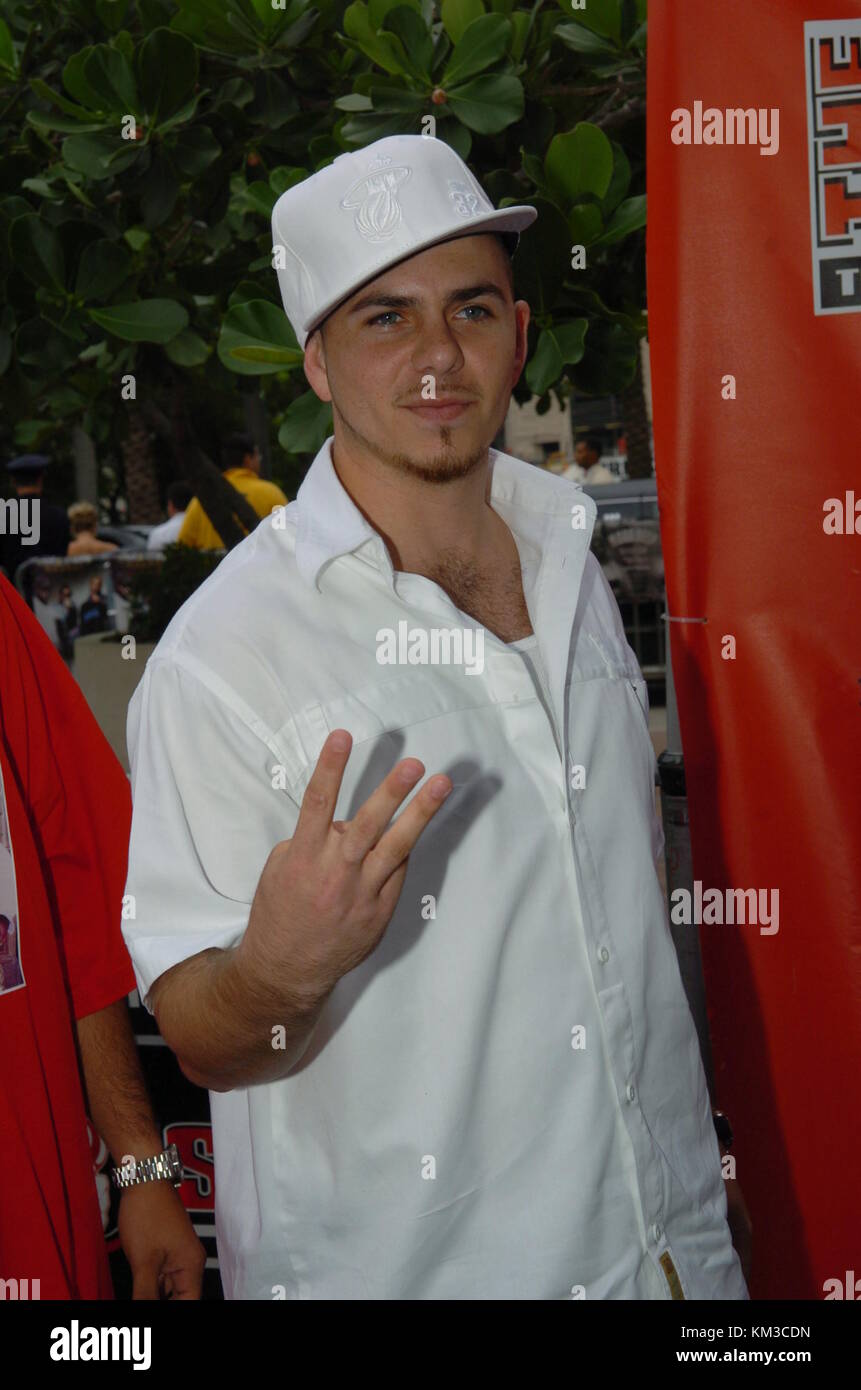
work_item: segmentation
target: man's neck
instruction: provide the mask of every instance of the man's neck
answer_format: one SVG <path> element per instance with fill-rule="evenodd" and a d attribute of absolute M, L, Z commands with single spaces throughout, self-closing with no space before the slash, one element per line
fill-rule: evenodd
<path fill-rule="evenodd" d="M 395 570 L 432 576 L 438 571 L 440 555 L 454 553 L 479 565 L 500 550 L 502 521 L 489 505 L 492 468 L 490 453 L 468 475 L 442 483 L 429 482 L 396 470 L 372 456 L 358 458 L 336 441 L 332 446 L 332 461 L 338 478 L 360 511 L 385 541 Z"/>

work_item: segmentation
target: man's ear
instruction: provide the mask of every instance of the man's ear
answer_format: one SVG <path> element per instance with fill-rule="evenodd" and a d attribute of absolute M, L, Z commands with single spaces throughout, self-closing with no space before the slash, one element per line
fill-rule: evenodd
<path fill-rule="evenodd" d="M 322 328 L 318 327 L 310 335 L 306 342 L 303 369 L 309 384 L 319 398 L 324 401 L 332 401 L 332 396 L 329 386 L 322 332 Z"/>
<path fill-rule="evenodd" d="M 531 312 L 528 302 L 524 300 L 516 300 L 514 304 L 517 341 L 512 376 L 512 389 L 519 379 L 526 361 L 528 350 L 527 333 Z"/>

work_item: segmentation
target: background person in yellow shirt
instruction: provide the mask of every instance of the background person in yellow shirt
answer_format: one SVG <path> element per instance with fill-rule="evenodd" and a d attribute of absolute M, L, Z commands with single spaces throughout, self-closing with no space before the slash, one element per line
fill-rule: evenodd
<path fill-rule="evenodd" d="M 270 514 L 273 507 L 287 504 L 288 498 L 276 484 L 260 478 L 261 455 L 252 437 L 244 433 L 234 433 L 227 438 L 222 451 L 221 470 L 226 480 L 239 492 L 245 496 L 260 518 Z M 194 497 L 187 508 L 182 526 L 177 537 L 177 543 L 200 549 L 224 549 L 224 542 L 210 521 L 198 498 Z"/>

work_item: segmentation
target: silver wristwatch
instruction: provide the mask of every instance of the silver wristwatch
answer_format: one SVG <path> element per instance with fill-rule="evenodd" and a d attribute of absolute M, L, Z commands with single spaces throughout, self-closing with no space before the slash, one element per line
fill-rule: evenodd
<path fill-rule="evenodd" d="M 130 1156 L 123 1166 L 111 1168 L 111 1179 L 116 1187 L 122 1189 L 144 1183 L 162 1180 L 171 1181 L 175 1188 L 179 1188 L 182 1178 L 182 1165 L 176 1144 L 174 1143 L 157 1155 L 139 1161 Z"/>

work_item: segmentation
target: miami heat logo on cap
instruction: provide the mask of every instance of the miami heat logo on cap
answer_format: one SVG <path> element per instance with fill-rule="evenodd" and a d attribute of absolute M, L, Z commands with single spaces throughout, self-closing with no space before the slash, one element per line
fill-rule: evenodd
<path fill-rule="evenodd" d="M 383 241 L 392 235 L 402 220 L 402 212 L 397 199 L 398 186 L 411 176 L 412 171 L 409 166 L 392 166 L 391 156 L 382 156 L 372 162 L 366 175 L 353 184 L 340 201 L 340 207 L 355 212 L 354 227 L 369 242 Z"/>

